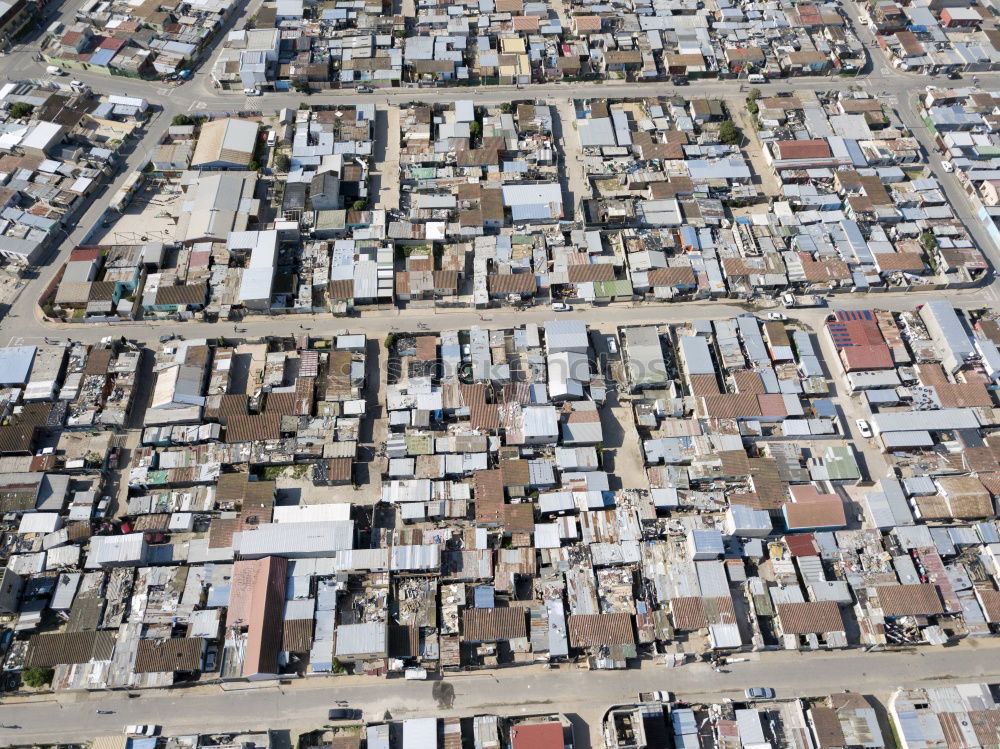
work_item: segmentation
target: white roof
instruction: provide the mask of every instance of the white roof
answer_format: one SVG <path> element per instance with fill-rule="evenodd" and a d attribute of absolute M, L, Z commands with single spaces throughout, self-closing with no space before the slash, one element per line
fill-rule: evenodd
<path fill-rule="evenodd" d="M 436 749 L 438 745 L 437 726 L 437 718 L 429 717 L 425 718 L 414 718 L 403 720 L 403 744 L 402 749 Z"/>
<path fill-rule="evenodd" d="M 350 520 L 351 507 L 350 503 L 329 503 L 325 504 L 282 506 L 275 506 L 273 512 L 273 523 L 306 523 L 330 521 L 346 521 Z"/>
<path fill-rule="evenodd" d="M 253 530 L 247 530 L 234 534 L 233 548 L 246 558 L 257 558 L 271 554 L 290 558 L 328 555 L 332 552 L 351 548 L 353 544 L 353 521 L 323 521 L 307 523 L 275 523 L 261 524 Z"/>
<path fill-rule="evenodd" d="M 36 346 L 10 346 L 0 348 L 0 385 L 22 385 L 27 382 L 36 351 Z"/>
<path fill-rule="evenodd" d="M 559 183 L 535 183 L 537 184 L 506 185 L 502 186 L 504 205 L 509 206 L 519 206 L 543 204 L 543 205 L 554 204 L 562 205 L 562 190 Z"/>
<path fill-rule="evenodd" d="M 46 149 L 52 142 L 60 133 L 62 129 L 60 125 L 50 122 L 39 122 L 26 134 L 20 144 L 22 148 Z"/>
<path fill-rule="evenodd" d="M 61 518 L 58 513 L 50 512 L 35 512 L 22 515 L 20 524 L 18 530 L 18 534 L 37 533 L 49 533 L 53 532 L 61 527 Z"/>
<path fill-rule="evenodd" d="M 337 626 L 335 656 L 354 655 L 363 655 L 371 653 L 381 653 L 385 651 L 387 646 L 387 628 L 385 622 L 368 622 L 355 624 L 344 624 Z"/>

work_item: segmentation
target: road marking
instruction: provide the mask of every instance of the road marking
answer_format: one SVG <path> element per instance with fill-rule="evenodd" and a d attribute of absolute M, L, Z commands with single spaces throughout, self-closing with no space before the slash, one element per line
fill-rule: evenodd
<path fill-rule="evenodd" d="M 19 346 L 23 344 L 24 338 L 22 337 L 12 337 L 9 342 L 8 346 Z"/>

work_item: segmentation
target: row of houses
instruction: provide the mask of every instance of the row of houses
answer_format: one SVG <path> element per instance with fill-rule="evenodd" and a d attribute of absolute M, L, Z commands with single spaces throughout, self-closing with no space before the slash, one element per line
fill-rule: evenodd
<path fill-rule="evenodd" d="M 213 0 L 206 2 L 148 0 L 140 3 L 120 2 L 88 2 L 77 10 L 73 22 L 68 25 L 57 21 L 48 28 L 42 40 L 41 54 L 47 62 L 66 68 L 126 77 L 177 79 L 186 77 L 200 61 L 221 29 L 226 26 L 238 4 L 232 0 Z"/>
<path fill-rule="evenodd" d="M 992 10 L 967 0 L 930 0 L 918 3 L 896 3 L 891 0 L 873 0 L 862 6 L 863 18 L 874 34 L 881 53 L 886 54 L 894 67 L 903 71 L 933 74 L 966 72 L 971 73 L 996 70 L 1000 64 L 1000 33 L 997 29 L 996 17 Z"/>
<path fill-rule="evenodd" d="M 657 80 L 677 76 L 813 75 L 856 71 L 864 60 L 861 44 L 837 4 L 788 4 L 763 12 L 748 5 L 715 2 L 699 7 L 689 4 L 649 8 L 626 1 L 602 5 L 578 1 L 563 8 L 550 3 L 503 0 L 483 5 L 471 1 L 448 6 L 425 0 L 393 17 L 378 1 L 361 4 L 347 1 L 316 11 L 298 2 L 265 3 L 250 26 L 229 35 L 224 51 L 213 67 L 213 78 L 222 88 L 269 89 L 460 84 L 525 85 L 534 82 L 591 79 Z"/>
<path fill-rule="evenodd" d="M 9 82 L 0 89 L 0 108 L 4 112 L 0 143 L 0 254 L 13 266 L 23 266 L 37 262 L 53 245 L 54 238 L 83 214 L 94 194 L 116 170 L 120 146 L 138 131 L 144 118 L 145 102 L 127 97 L 97 97 L 87 90 L 73 90 L 55 85 Z"/>

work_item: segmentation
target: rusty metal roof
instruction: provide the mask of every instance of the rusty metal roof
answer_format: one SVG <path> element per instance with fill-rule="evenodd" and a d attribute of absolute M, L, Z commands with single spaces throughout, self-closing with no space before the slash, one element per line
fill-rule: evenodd
<path fill-rule="evenodd" d="M 140 640 L 137 647 L 134 673 L 150 673 L 188 671 L 197 671 L 201 669 L 201 660 L 204 643 L 204 638 L 171 638 L 167 639 L 148 639 Z"/>
<path fill-rule="evenodd" d="M 520 607 L 496 608 L 468 609 L 463 612 L 463 640 L 470 642 L 492 642 L 526 637 L 527 633 L 525 617 L 525 609 Z"/>
<path fill-rule="evenodd" d="M 844 630 L 844 624 L 839 605 L 833 601 L 814 601 L 810 602 L 786 603 L 777 603 L 777 611 L 783 633 L 796 635 L 803 634 L 819 634 Z"/>
<path fill-rule="evenodd" d="M 581 615 L 573 615 L 568 618 L 568 629 L 571 648 L 579 648 L 598 647 L 604 645 L 623 645 L 635 643 L 635 637 L 632 616 L 626 613 L 611 613 L 607 614 Z"/>
<path fill-rule="evenodd" d="M 937 585 L 926 584 L 892 585 L 882 585 L 875 588 L 879 603 L 885 616 L 893 617 L 906 616 L 920 616 L 940 614 L 945 613 L 940 597 Z"/>

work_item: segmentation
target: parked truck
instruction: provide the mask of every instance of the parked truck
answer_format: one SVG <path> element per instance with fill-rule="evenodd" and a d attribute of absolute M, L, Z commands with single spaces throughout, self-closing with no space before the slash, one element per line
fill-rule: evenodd
<path fill-rule="evenodd" d="M 656 691 L 644 692 L 639 692 L 639 698 L 640 702 L 657 702 L 668 703 L 673 701 L 673 695 L 670 691 L 654 690 Z"/>
<path fill-rule="evenodd" d="M 782 296 L 783 305 L 787 308 L 798 308 L 821 307 L 826 306 L 826 301 L 824 297 L 816 295 L 795 295 L 787 293 Z"/>

